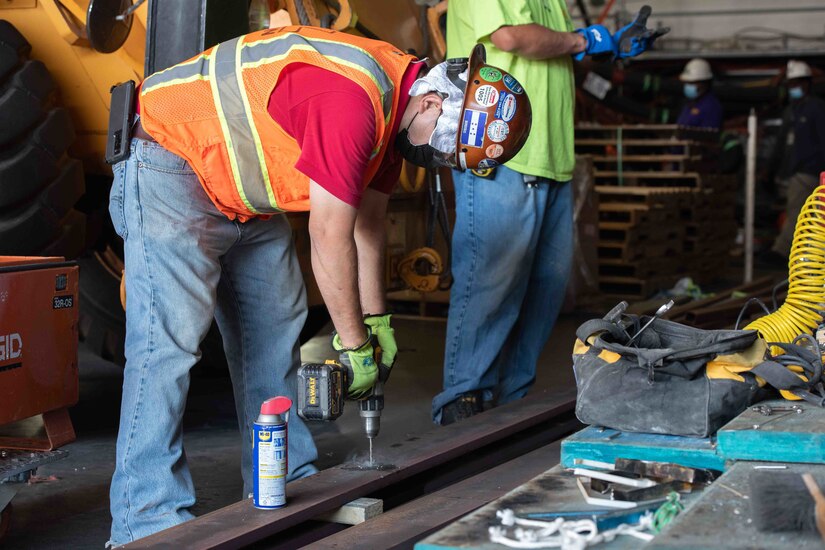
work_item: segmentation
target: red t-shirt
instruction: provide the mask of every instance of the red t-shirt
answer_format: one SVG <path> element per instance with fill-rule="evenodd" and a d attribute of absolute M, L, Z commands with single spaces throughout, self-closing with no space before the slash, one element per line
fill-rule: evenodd
<path fill-rule="evenodd" d="M 372 152 L 375 135 L 374 112 L 368 95 L 360 86 L 344 76 L 311 65 L 295 63 L 288 66 L 281 72 L 278 83 L 270 96 L 267 108 L 273 119 L 298 142 L 301 152 L 296 168 L 345 203 L 358 208 L 363 193 L 362 180 Z M 388 141 L 388 149 L 378 171 L 368 187 L 389 195 L 400 174 L 402 159 L 393 146 L 403 112 L 409 101 L 409 90 L 425 64 L 417 62 L 410 65 L 402 80 L 398 113 Z"/>

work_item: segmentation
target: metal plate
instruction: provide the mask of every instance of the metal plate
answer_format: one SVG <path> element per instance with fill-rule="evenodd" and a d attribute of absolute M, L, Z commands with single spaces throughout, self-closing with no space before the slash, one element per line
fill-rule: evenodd
<path fill-rule="evenodd" d="M 35 469 L 41 466 L 58 460 L 66 457 L 69 453 L 63 450 L 59 450 L 40 452 L 24 451 L 0 449 L 0 482 L 19 474 Z"/>

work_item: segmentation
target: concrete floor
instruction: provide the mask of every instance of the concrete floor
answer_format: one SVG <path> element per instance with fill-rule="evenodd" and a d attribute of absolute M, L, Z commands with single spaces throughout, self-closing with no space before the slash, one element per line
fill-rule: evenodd
<path fill-rule="evenodd" d="M 65 447 L 71 454 L 68 458 L 39 469 L 38 477 L 42 482 L 22 487 L 14 499 L 11 530 L 3 547 L 32 549 L 101 548 L 108 539 L 110 523 L 108 489 L 114 466 L 115 446 L 122 380 L 120 367 L 100 360 L 86 351 L 81 351 L 81 371 L 80 402 L 71 412 L 77 434 L 77 441 Z M 229 378 L 221 374 L 195 373 L 190 390 L 184 422 L 186 450 L 198 497 L 193 513 L 201 515 L 241 499 L 240 445 Z M 441 386 L 441 374 L 446 322 L 442 320 L 407 319 L 394 319 L 399 345 L 399 362 L 386 389 L 386 406 L 382 419 L 382 430 L 375 444 L 380 457 L 380 447 L 431 429 L 430 402 Z M 313 424 L 313 431 L 319 451 L 318 468 L 326 468 L 363 455 L 368 448 L 355 407 L 349 407 L 342 418 L 332 424 Z M 540 359 L 536 388 L 570 387 L 574 384 L 570 359 L 575 330 L 589 315 L 566 315 L 561 318 Z M 319 361 L 334 356 L 329 347 L 328 329 L 302 347 L 303 361 Z"/>

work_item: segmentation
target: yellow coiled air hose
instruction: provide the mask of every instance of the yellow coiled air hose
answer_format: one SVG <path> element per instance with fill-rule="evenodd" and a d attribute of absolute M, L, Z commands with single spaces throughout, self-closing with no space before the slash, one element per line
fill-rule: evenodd
<path fill-rule="evenodd" d="M 820 184 L 807 199 L 797 219 L 789 262 L 789 281 L 788 294 L 782 306 L 774 312 L 752 322 L 744 328 L 755 330 L 768 342 L 791 343 L 801 334 L 813 334 L 816 328 L 822 323 L 825 306 L 825 172 L 820 178 Z M 782 395 L 789 399 L 800 399 L 791 393 L 783 391 Z M 802 373 L 801 367 L 790 366 L 791 371 Z M 781 349 L 774 347 L 773 353 L 781 353 Z"/>

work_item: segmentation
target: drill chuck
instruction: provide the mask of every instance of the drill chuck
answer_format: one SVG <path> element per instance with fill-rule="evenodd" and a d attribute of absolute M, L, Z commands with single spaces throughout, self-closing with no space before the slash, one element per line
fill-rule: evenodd
<path fill-rule="evenodd" d="M 380 413 L 373 415 L 369 416 L 365 416 L 363 412 L 361 414 L 363 420 L 365 435 L 370 439 L 374 439 L 378 434 L 380 430 Z"/>
<path fill-rule="evenodd" d="M 383 383 L 379 381 L 374 386 L 372 395 L 366 399 L 359 401 L 359 413 L 363 421 L 365 434 L 369 439 L 373 439 L 378 435 L 380 428 L 381 411 L 383 410 L 384 406 Z"/>

